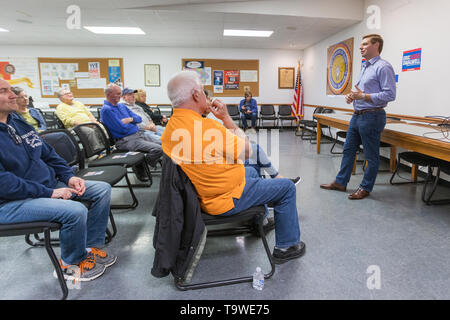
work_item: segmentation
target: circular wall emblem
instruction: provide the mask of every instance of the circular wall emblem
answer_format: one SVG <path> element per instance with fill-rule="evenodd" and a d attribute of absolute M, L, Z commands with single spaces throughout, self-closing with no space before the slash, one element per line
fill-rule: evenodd
<path fill-rule="evenodd" d="M 15 67 L 11 64 L 7 64 L 6 66 L 5 64 L 4 71 L 7 74 L 14 74 L 15 72 Z"/>
<path fill-rule="evenodd" d="M 343 43 L 336 45 L 331 54 L 330 60 L 328 62 L 328 69 L 327 78 L 328 84 L 332 92 L 337 95 L 341 94 L 345 89 L 350 79 L 351 72 L 350 57 L 350 53 L 347 46 Z"/>

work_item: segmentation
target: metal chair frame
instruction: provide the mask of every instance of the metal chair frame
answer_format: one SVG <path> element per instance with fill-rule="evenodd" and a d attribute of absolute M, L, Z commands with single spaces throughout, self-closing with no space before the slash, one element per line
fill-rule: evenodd
<path fill-rule="evenodd" d="M 270 279 L 275 272 L 275 266 L 267 241 L 263 227 L 263 223 L 265 212 L 265 206 L 257 206 L 233 215 L 224 217 L 207 215 L 208 214 L 202 214 L 204 219 L 205 225 L 216 225 L 234 223 L 232 222 L 246 221 L 256 219 L 256 224 L 267 256 L 271 266 L 271 270 L 263 276 L 266 279 Z M 248 282 L 253 282 L 253 276 L 247 276 L 243 277 L 233 278 L 207 282 L 203 282 L 192 284 L 183 284 L 180 278 L 174 278 L 175 286 L 180 290 L 185 291 L 216 287 Z M 242 227 L 221 229 L 208 232 L 208 236 L 216 236 L 226 234 L 232 234 L 246 232 L 251 232 L 253 229 L 249 226 L 247 227 Z M 249 211 L 255 211 L 254 215 L 248 216 Z"/>
<path fill-rule="evenodd" d="M 52 247 L 52 243 L 51 239 L 50 232 L 60 230 L 61 225 L 58 223 L 43 221 L 41 222 L 34 222 L 11 224 L 0 224 L 0 237 L 16 236 L 21 235 L 29 236 L 29 234 L 33 234 L 44 233 L 43 243 L 42 246 L 44 246 L 51 261 L 55 269 L 60 286 L 63 294 L 61 300 L 65 300 L 68 295 L 68 290 L 66 282 L 58 260 L 56 256 Z"/>

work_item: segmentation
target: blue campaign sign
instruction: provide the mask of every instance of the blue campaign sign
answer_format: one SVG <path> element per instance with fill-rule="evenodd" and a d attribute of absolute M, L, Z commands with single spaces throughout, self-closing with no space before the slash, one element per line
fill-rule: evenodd
<path fill-rule="evenodd" d="M 421 66 L 421 63 L 422 49 L 420 48 L 416 49 L 403 52 L 402 69 L 402 71 L 407 71 L 420 70 Z"/>

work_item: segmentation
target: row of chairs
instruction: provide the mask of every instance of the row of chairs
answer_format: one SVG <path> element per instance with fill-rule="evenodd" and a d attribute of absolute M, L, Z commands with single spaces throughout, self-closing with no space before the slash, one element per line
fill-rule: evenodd
<path fill-rule="evenodd" d="M 139 203 L 133 191 L 133 187 L 130 183 L 127 168 L 145 162 L 145 156 L 141 153 L 133 154 L 115 153 L 111 152 L 111 147 L 114 142 L 108 132 L 103 131 L 99 125 L 94 123 L 88 123 L 77 126 L 71 131 L 64 129 L 50 129 L 40 133 L 41 137 L 54 148 L 57 153 L 71 166 L 76 169 L 76 176 L 89 180 L 104 181 L 115 187 L 119 187 L 117 183 L 125 179 L 133 200 L 132 204 L 111 205 L 111 209 L 135 208 Z M 59 239 L 51 239 L 51 232 L 60 230 L 61 225 L 57 223 L 41 221 L 28 223 L 0 225 L 0 237 L 24 235 L 27 243 L 33 246 L 44 246 L 56 271 L 63 295 L 61 299 L 66 299 L 68 295 L 68 289 L 52 246 L 59 245 Z M 206 225 L 216 225 L 234 223 L 242 221 L 258 221 L 258 233 L 263 243 L 272 270 L 264 276 L 267 280 L 274 274 L 275 266 L 268 248 L 266 239 L 262 225 L 265 209 L 262 205 L 229 217 L 223 217 L 211 216 L 203 213 L 202 217 Z M 252 276 L 234 278 L 209 282 L 202 282 L 194 284 L 185 284 L 181 278 L 174 278 L 176 287 L 181 290 L 190 290 L 220 286 L 252 281 Z M 248 227 L 229 228 L 210 231 L 208 235 L 236 234 L 238 228 L 240 233 L 247 232 L 254 232 L 254 228 Z M 112 231 L 107 228 L 106 242 L 110 242 L 117 232 L 117 228 L 110 210 L 110 220 Z M 101 138 L 101 146 L 95 146 L 86 131 L 86 127 L 92 130 Z M 103 157 L 86 162 L 86 160 L 99 155 Z M 31 242 L 30 237 L 32 233 L 38 242 Z M 152 182 L 150 170 L 148 173 L 151 187 Z M 41 233 L 45 234 L 43 238 L 38 237 Z"/>
<path fill-rule="evenodd" d="M 259 113 L 258 118 L 258 127 L 263 127 L 265 120 L 269 121 L 273 121 L 273 127 L 281 129 L 284 128 L 283 121 L 291 121 L 290 125 L 292 128 L 293 121 L 295 121 L 296 117 L 292 115 L 292 110 L 291 105 L 279 105 L 278 111 L 276 113 L 274 105 L 268 104 L 262 104 Z M 232 119 L 239 122 L 239 126 L 242 127 L 241 120 L 241 116 L 238 105 L 230 104 L 227 106 L 228 112 Z"/>
<path fill-rule="evenodd" d="M 139 152 L 133 153 L 120 152 L 112 153 L 110 144 L 111 140 L 99 125 L 94 123 L 88 123 L 77 126 L 72 132 L 65 129 L 51 129 L 38 134 L 74 169 L 75 175 L 87 180 L 103 181 L 115 187 L 128 187 L 132 200 L 131 204 L 110 205 L 112 209 L 137 208 L 138 202 L 133 190 L 133 186 L 130 182 L 127 168 L 143 164 L 150 183 L 143 185 L 148 187 L 152 185 L 151 173 L 148 168 L 144 154 Z M 51 232 L 60 230 L 62 224 L 46 221 L 12 224 L 0 224 L 0 237 L 5 237 L 21 235 L 25 235 L 25 241 L 30 245 L 36 247 L 45 247 L 56 272 L 63 294 L 62 299 L 67 299 L 68 289 L 57 259 L 52 246 L 59 246 L 59 239 L 51 239 Z M 117 233 L 117 229 L 111 209 L 110 211 L 109 215 L 112 231 L 107 228 L 105 238 L 107 244 Z M 102 138 L 95 145 L 84 128 L 92 129 L 97 136 Z M 87 168 L 85 159 L 103 155 L 97 159 L 89 161 Z M 126 186 L 117 185 L 123 178 L 126 182 Z M 30 235 L 34 235 L 35 241 L 30 240 Z M 38 235 L 44 233 L 43 239 Z"/>

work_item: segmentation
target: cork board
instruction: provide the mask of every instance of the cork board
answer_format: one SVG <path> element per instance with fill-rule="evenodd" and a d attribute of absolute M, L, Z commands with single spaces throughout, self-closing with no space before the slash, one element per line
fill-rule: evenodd
<path fill-rule="evenodd" d="M 111 82 L 124 84 L 123 69 L 123 58 L 38 58 L 39 73 L 41 88 L 41 96 L 44 98 L 57 98 L 55 92 L 57 88 L 64 87 L 70 89 L 76 98 L 99 98 L 104 97 L 104 89 Z"/>
<path fill-rule="evenodd" d="M 181 69 L 195 69 L 200 75 L 205 88 L 211 92 L 214 97 L 243 97 L 246 90 L 251 90 L 253 97 L 259 97 L 259 60 L 234 60 L 212 59 L 187 58 L 182 60 Z"/>

